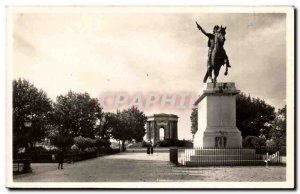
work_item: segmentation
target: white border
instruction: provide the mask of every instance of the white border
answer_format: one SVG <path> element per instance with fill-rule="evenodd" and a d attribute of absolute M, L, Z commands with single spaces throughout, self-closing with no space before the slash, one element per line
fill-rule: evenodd
<path fill-rule="evenodd" d="M 162 182 L 164 183 L 150 182 L 143 183 L 137 182 L 130 182 L 80 183 L 71 182 L 69 183 L 17 183 L 12 182 L 11 165 L 7 165 L 7 181 L 6 185 L 9 187 L 30 188 L 55 188 L 59 187 L 72 188 L 119 188 L 117 187 L 126 188 L 191 188 L 195 187 L 200 188 L 280 188 L 290 188 L 294 186 L 294 102 L 294 20 L 294 11 L 292 7 L 225 7 L 187 7 L 158 7 L 135 7 L 131 8 L 117 7 L 102 7 L 100 11 L 113 13 L 128 12 L 128 8 L 132 12 L 141 13 L 150 12 L 160 12 L 164 11 L 176 13 L 199 12 L 204 12 L 217 13 L 221 12 L 226 13 L 281 13 L 287 13 L 287 87 L 287 111 L 288 109 L 287 118 L 287 127 L 288 131 L 287 136 L 287 182 L 221 182 Z M 95 12 L 99 12 L 99 7 L 78 7 L 66 10 L 66 7 L 46 7 L 48 8 L 40 7 L 16 7 L 8 9 L 8 17 L 11 10 L 15 13 L 20 11 L 25 12 L 64 12 L 79 12 L 83 11 Z M 6 121 L 11 121 L 11 95 L 12 93 L 10 85 L 11 85 L 12 66 L 8 65 L 6 74 L 7 78 L 6 93 Z M 7 150 L 6 158 L 7 160 L 7 164 L 11 164 L 11 143 L 12 135 L 11 122 L 7 122 L 6 130 Z M 7 43 L 7 64 L 12 64 L 11 57 L 11 41 Z M 12 30 L 9 22 L 11 18 L 7 17 L 7 35 L 11 34 Z"/>

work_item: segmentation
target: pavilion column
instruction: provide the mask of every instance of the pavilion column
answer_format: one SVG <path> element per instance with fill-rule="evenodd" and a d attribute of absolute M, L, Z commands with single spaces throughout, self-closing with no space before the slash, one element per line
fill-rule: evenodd
<path fill-rule="evenodd" d="M 177 139 L 178 139 L 178 121 L 175 121 L 174 134 L 174 138 Z"/>
<path fill-rule="evenodd" d="M 159 140 L 159 129 L 157 127 L 156 121 L 154 121 L 154 143 L 158 142 Z"/>
<path fill-rule="evenodd" d="M 150 123 L 149 120 L 146 124 L 146 138 L 147 140 L 151 140 L 151 132 Z"/>
<path fill-rule="evenodd" d="M 169 130 L 169 139 L 172 139 L 172 127 L 173 129 L 172 121 L 169 121 L 169 127 L 170 125 Z"/>

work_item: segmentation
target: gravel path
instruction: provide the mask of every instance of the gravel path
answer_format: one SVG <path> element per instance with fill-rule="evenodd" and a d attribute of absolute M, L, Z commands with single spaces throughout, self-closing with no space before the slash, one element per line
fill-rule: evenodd
<path fill-rule="evenodd" d="M 271 167 L 267 168 L 262 166 L 244 167 L 195 167 L 191 168 L 187 167 L 175 167 L 168 161 L 169 157 L 169 153 L 155 153 L 152 157 L 144 153 L 122 153 L 113 155 L 96 158 L 71 164 L 65 164 L 63 170 L 57 170 L 57 164 L 49 163 L 32 164 L 33 173 L 18 175 L 14 176 L 14 181 L 19 182 L 94 182 L 115 181 L 119 182 L 124 181 L 192 181 L 265 181 L 286 181 L 286 167 Z"/>

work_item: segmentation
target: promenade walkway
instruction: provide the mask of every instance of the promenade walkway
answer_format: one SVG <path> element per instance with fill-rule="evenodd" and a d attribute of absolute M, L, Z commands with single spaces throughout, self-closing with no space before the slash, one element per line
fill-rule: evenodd
<path fill-rule="evenodd" d="M 127 152 L 118 154 L 100 157 L 71 164 L 65 164 L 63 170 L 57 170 L 57 163 L 44 163 L 32 164 L 33 173 L 23 174 L 14 176 L 14 181 L 19 182 L 92 182 L 115 181 L 183 181 L 285 181 L 286 167 L 271 167 L 267 168 L 262 166 L 256 167 L 251 167 L 247 166 L 243 167 L 198 167 L 194 168 L 182 167 L 174 167 L 169 161 L 169 153 L 155 153 L 151 156 L 144 153 L 125 153 Z"/>

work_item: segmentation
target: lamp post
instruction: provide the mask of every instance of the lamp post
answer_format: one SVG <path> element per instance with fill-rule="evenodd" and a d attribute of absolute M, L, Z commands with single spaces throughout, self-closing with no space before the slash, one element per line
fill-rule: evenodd
<path fill-rule="evenodd" d="M 28 129 L 29 131 L 32 125 L 32 117 L 30 116 L 26 116 L 28 117 L 25 117 L 24 123 L 25 131 L 26 129 L 25 134 L 26 134 Z M 25 147 L 25 152 L 27 152 L 26 148 Z M 27 145 L 28 147 L 28 144 Z"/>
<path fill-rule="evenodd" d="M 26 157 L 27 151 L 26 147 L 25 150 L 25 157 L 23 163 L 24 164 L 23 168 L 23 172 L 25 173 L 32 172 L 31 165 L 30 166 L 31 159 L 30 157 Z M 27 117 L 24 122 L 25 129 L 26 127 L 29 130 L 30 129 L 32 124 L 31 117 Z"/>

